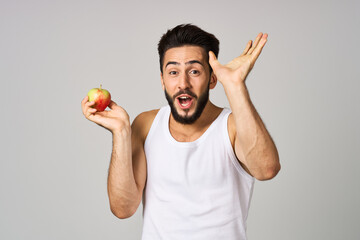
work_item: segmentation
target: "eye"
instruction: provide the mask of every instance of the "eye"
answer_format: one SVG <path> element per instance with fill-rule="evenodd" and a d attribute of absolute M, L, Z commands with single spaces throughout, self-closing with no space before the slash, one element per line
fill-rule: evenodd
<path fill-rule="evenodd" d="M 175 71 L 171 71 L 170 70 L 169 75 L 176 75 L 178 73 Z"/>
<path fill-rule="evenodd" d="M 189 72 L 194 75 L 197 75 L 201 72 L 199 71 L 194 69 Z"/>

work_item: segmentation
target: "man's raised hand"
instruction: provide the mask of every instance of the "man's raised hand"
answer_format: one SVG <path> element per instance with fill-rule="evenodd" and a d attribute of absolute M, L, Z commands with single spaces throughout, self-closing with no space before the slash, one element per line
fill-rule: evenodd
<path fill-rule="evenodd" d="M 218 80 L 224 85 L 232 84 L 236 84 L 236 85 L 240 83 L 244 84 L 247 77 L 253 67 L 263 48 L 267 40 L 268 34 L 259 33 L 254 42 L 250 40 L 247 44 L 242 54 L 231 61 L 225 65 L 220 64 L 216 57 L 214 53 L 210 51 L 209 54 L 209 62 Z"/>

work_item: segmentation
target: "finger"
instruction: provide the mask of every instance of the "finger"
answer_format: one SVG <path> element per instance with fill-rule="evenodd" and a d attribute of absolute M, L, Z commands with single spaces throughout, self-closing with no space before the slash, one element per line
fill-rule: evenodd
<path fill-rule="evenodd" d="M 96 104 L 93 102 L 87 102 L 82 105 L 82 110 L 84 115 L 87 116 L 87 112 L 91 107 L 92 109 L 92 105 Z"/>
<path fill-rule="evenodd" d="M 84 116 L 85 115 L 86 117 L 86 113 L 90 107 L 91 108 L 94 104 L 95 106 L 95 102 L 93 101 L 89 102 L 87 102 L 83 104 L 82 108 Z"/>
<path fill-rule="evenodd" d="M 263 35 L 263 33 L 259 33 L 256 38 L 253 45 L 252 46 L 249 50 L 247 54 L 252 54 L 253 50 L 254 51 Z"/>
<path fill-rule="evenodd" d="M 88 99 L 89 101 L 89 97 L 87 96 L 81 101 L 81 105 L 84 113 L 87 109 L 87 108 L 95 104 L 95 102 L 93 101 L 89 102 Z"/>
<path fill-rule="evenodd" d="M 93 115 L 95 115 L 93 114 L 97 112 L 97 109 L 93 108 L 90 108 L 88 109 L 87 110 L 85 115 L 88 119 Z"/>
<path fill-rule="evenodd" d="M 265 33 L 262 37 L 261 40 L 260 40 L 258 45 L 254 50 L 252 54 L 252 61 L 256 61 L 256 60 L 259 56 L 261 52 L 267 41 L 268 34 Z"/>
<path fill-rule="evenodd" d="M 87 96 L 85 96 L 81 102 L 83 106 L 86 102 L 87 102 L 89 97 Z"/>
<path fill-rule="evenodd" d="M 95 105 L 95 101 L 89 101 L 91 102 L 86 102 L 85 105 L 85 107 L 90 107 L 94 105 Z"/>
<path fill-rule="evenodd" d="M 252 54 L 255 49 L 257 46 L 262 36 L 262 33 L 259 33 L 256 38 L 252 46 L 249 50 L 247 54 Z"/>
<path fill-rule="evenodd" d="M 84 97 L 84 98 L 81 102 L 81 106 L 84 112 L 85 105 L 88 100 L 88 96 Z"/>
<path fill-rule="evenodd" d="M 245 49 L 241 55 L 243 55 L 247 54 L 247 53 L 251 47 L 252 45 L 252 40 L 248 41 L 248 42 L 245 48 Z"/>
<path fill-rule="evenodd" d="M 112 109 L 117 106 L 118 106 L 115 102 L 111 100 L 108 106 L 111 110 Z"/>
<path fill-rule="evenodd" d="M 209 63 L 215 73 L 216 71 L 221 64 L 219 62 L 216 58 L 215 54 L 211 51 L 209 51 Z"/>

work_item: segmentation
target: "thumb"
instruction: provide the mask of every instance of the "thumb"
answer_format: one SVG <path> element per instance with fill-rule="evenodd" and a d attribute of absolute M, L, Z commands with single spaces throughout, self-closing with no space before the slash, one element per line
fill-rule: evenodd
<path fill-rule="evenodd" d="M 215 55 L 212 51 L 209 51 L 209 63 L 215 73 L 217 69 L 220 65 L 221 67 L 221 65 L 217 59 Z"/>
<path fill-rule="evenodd" d="M 115 102 L 111 100 L 108 106 L 111 110 L 112 109 L 116 106 L 118 106 Z"/>

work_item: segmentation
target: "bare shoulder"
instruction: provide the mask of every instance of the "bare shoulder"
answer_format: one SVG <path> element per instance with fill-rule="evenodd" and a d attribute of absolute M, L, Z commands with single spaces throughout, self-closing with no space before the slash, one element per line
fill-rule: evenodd
<path fill-rule="evenodd" d="M 156 116 L 159 110 L 160 109 L 154 109 L 156 110 L 152 110 L 140 113 L 134 120 L 132 124 L 132 130 L 133 134 L 135 134 L 143 140 L 145 140 L 147 135 Z"/>

